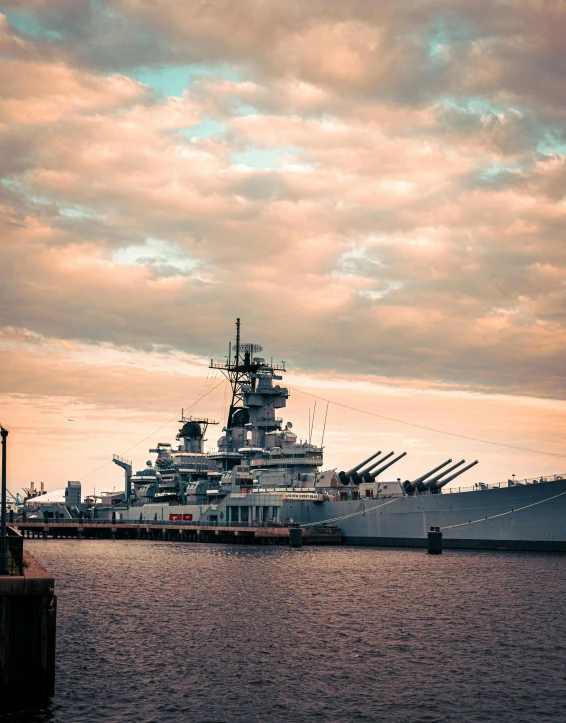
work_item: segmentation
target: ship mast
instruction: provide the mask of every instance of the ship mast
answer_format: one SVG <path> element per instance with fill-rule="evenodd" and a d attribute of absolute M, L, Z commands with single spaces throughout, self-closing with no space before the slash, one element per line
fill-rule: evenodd
<path fill-rule="evenodd" d="M 241 426 L 247 422 L 247 409 L 243 402 L 243 385 L 249 385 L 255 389 L 255 375 L 262 364 L 254 360 L 252 354 L 263 351 L 260 345 L 241 342 L 241 322 L 239 317 L 236 321 L 236 341 L 233 357 L 231 342 L 225 363 L 218 363 L 211 359 L 210 369 L 219 369 L 227 379 L 230 384 L 232 392 L 232 397 L 227 420 L 226 428 L 230 429 L 236 426 Z"/>

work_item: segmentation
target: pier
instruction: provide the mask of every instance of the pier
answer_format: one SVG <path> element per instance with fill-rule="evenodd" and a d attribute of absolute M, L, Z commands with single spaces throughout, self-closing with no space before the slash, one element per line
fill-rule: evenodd
<path fill-rule="evenodd" d="M 53 695 L 55 679 L 56 599 L 54 592 L 54 579 L 23 547 L 23 537 L 14 530 L 8 527 L 8 574 L 0 576 L 0 699 L 9 704 L 17 704 L 22 701 L 40 701 Z"/>
<path fill-rule="evenodd" d="M 61 521 L 51 520 L 47 521 L 29 521 L 16 523 L 20 533 L 26 538 L 85 539 L 103 539 L 162 540 L 180 542 L 196 542 L 242 544 L 287 545 L 295 546 L 310 545 L 342 545 L 342 535 L 339 528 L 322 525 L 312 525 L 304 528 L 288 525 L 270 525 L 239 523 L 233 523 L 222 525 L 201 525 L 197 523 L 181 523 L 162 521 L 115 522 L 104 520 L 81 521 L 77 520 Z"/>

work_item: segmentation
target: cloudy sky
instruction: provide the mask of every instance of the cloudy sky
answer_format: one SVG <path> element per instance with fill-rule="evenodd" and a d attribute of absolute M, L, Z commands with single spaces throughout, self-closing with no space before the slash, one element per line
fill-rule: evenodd
<path fill-rule="evenodd" d="M 329 466 L 345 467 L 380 447 L 409 452 L 401 477 L 459 455 L 483 461 L 467 482 L 564 471 L 566 428 L 566 4 L 559 1 L 238 0 L 7 0 L 0 15 L 1 273 L 0 287 L 1 423 L 10 428 L 10 488 L 43 479 L 49 489 L 82 477 L 86 488 L 120 485 L 120 471 L 106 463 L 114 451 L 144 464 L 149 445 L 174 438 L 178 411 L 202 398 L 192 410 L 222 420 L 227 387 L 206 368 L 210 356 L 221 357 L 234 333 L 234 317 L 241 316 L 246 340 L 262 343 L 267 355 L 287 360 L 292 391 L 289 414 L 299 435 L 307 436 L 310 393 L 363 411 L 330 405 L 325 442 Z M 324 404 L 319 398 L 314 436 L 321 437 Z M 482 442 L 445 435 L 403 422 L 486 440 Z M 399 421 L 365 415 L 364 409 Z"/>

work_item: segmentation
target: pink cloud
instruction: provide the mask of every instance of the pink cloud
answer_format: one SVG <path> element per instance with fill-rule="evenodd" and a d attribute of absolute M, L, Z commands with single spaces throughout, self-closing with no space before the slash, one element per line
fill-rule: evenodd
<path fill-rule="evenodd" d="M 164 393 L 164 406 L 148 411 L 159 415 L 176 400 L 178 379 L 165 390 L 145 371 L 128 378 L 121 369 L 103 369 L 89 384 L 85 367 L 64 361 L 76 379 L 57 386 L 41 370 L 38 338 L 55 339 L 61 356 L 87 343 L 135 348 L 139 358 L 156 346 L 204 355 L 222 349 L 236 314 L 245 318 L 250 333 L 293 360 L 295 368 L 345 379 L 379 378 L 422 391 L 443 384 L 466 391 L 563 399 L 566 394 L 563 355 L 566 332 L 563 118 L 561 16 L 555 12 L 543 23 L 544 5 L 525 3 L 512 15 L 499 4 L 453 4 L 459 27 L 439 40 L 438 57 L 429 57 L 431 35 L 444 17 L 442 2 L 423 9 L 397 3 L 243 3 L 212 2 L 187 11 L 186 3 L 113 2 L 113 21 L 90 7 L 47 1 L 28 5 L 49 33 L 25 34 L 3 19 L 0 110 L 2 255 L 2 322 L 26 356 L 19 366 L 10 358 L 7 392 L 72 399 L 106 408 L 105 390 L 131 383 L 120 408 L 130 410 L 146 385 Z M 157 70 L 171 63 L 199 65 L 182 96 L 169 96 L 128 76 L 142 65 Z M 465 417 L 452 417 L 446 404 L 426 408 L 465 427 Z M 58 375 L 62 361 L 56 354 L 49 373 Z"/>

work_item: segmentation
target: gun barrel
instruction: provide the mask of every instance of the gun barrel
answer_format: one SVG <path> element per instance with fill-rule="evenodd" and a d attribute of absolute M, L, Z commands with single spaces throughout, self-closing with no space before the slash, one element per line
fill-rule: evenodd
<path fill-rule="evenodd" d="M 478 464 L 479 460 L 475 460 L 475 461 L 469 464 L 448 477 L 439 481 L 436 486 L 439 490 L 448 483 L 469 469 Z"/>
<path fill-rule="evenodd" d="M 407 495 L 411 496 L 417 491 L 424 481 L 426 479 L 439 470 L 444 467 L 448 464 L 452 462 L 451 458 L 436 467 L 423 475 L 419 477 L 414 480 L 407 480 L 403 483 L 403 487 Z"/>
<path fill-rule="evenodd" d="M 360 480 L 356 483 L 365 482 L 372 482 L 372 476 L 371 472 L 375 467 L 383 462 L 394 454 L 394 452 L 391 452 L 373 463 L 360 473 L 356 473 L 353 478 Z"/>
<path fill-rule="evenodd" d="M 420 477 L 410 482 L 411 485 L 414 489 L 421 482 L 422 482 L 436 472 L 447 465 L 452 462 L 451 458 L 444 462 L 428 472 Z"/>
<path fill-rule="evenodd" d="M 398 461 L 408 454 L 403 452 L 392 460 L 378 469 L 371 473 L 370 477 L 371 477 L 372 481 L 376 479 L 380 474 Z"/>
<path fill-rule="evenodd" d="M 371 465 L 361 473 L 358 472 L 359 469 L 369 462 L 377 457 L 381 454 L 381 450 L 380 450 L 360 464 L 346 472 L 342 471 L 338 473 L 338 477 L 343 485 L 348 485 L 351 483 L 358 485 L 363 481 L 363 475 L 365 474 L 376 465 L 379 461 Z"/>
<path fill-rule="evenodd" d="M 374 459 L 381 453 L 381 449 L 379 451 L 372 455 L 362 462 L 345 473 L 346 477 L 350 477 L 356 472 Z"/>
<path fill-rule="evenodd" d="M 444 475 L 448 474 L 454 470 L 458 467 L 465 463 L 465 459 L 458 462 L 431 478 L 429 478 L 423 482 L 423 487 L 426 489 L 430 487 L 435 485 Z"/>
<path fill-rule="evenodd" d="M 363 477 L 376 467 L 376 466 L 380 464 L 393 453 L 390 453 L 390 454 L 380 458 L 373 462 L 366 468 L 362 470 L 360 470 L 359 474 Z"/>
<path fill-rule="evenodd" d="M 379 459 L 373 462 L 366 468 L 357 472 L 352 473 L 350 478 L 352 482 L 356 485 L 360 484 L 364 481 L 368 481 L 369 473 L 372 469 L 382 462 L 386 458 L 380 457 L 381 453 L 381 450 L 378 454 Z"/>

